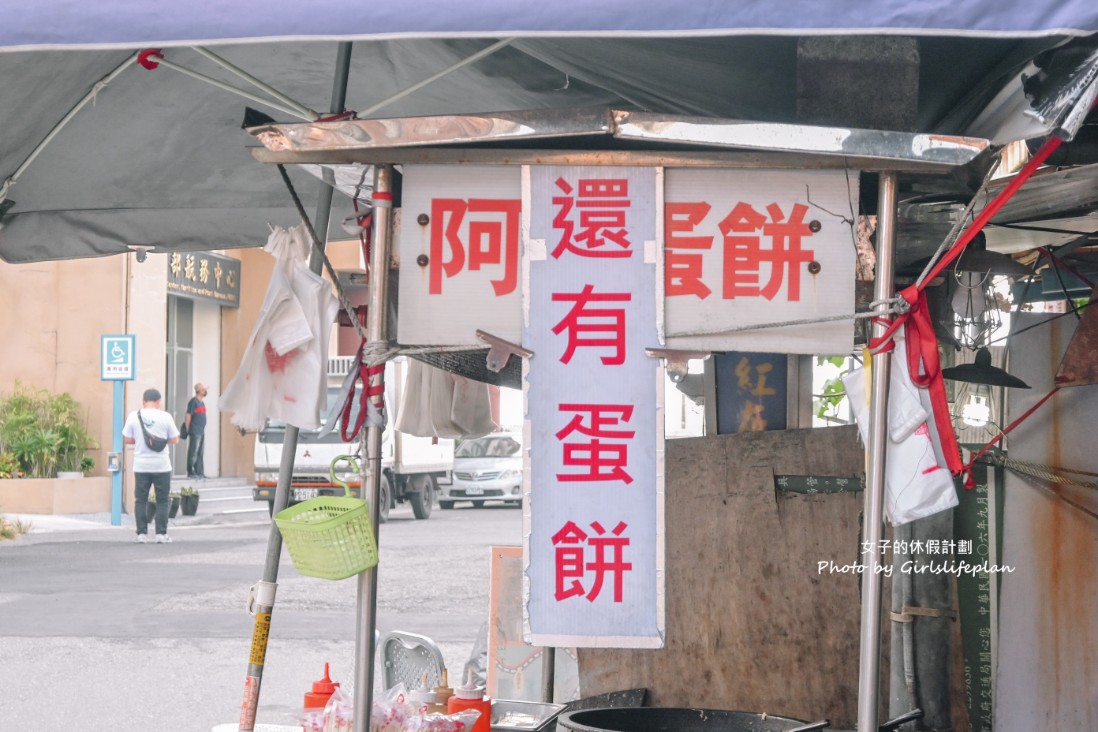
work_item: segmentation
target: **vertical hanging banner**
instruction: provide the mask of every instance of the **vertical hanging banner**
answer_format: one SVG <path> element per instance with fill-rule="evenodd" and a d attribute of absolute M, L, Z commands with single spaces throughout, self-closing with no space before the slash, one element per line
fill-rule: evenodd
<path fill-rule="evenodd" d="M 660 345 L 659 250 L 661 175 L 655 168 L 530 167 L 524 196 L 528 196 L 529 234 L 524 256 L 524 346 L 535 354 L 524 363 L 524 390 L 527 403 L 524 538 L 528 643 L 551 646 L 660 648 L 664 641 L 664 580 L 662 367 L 644 351 Z"/>
<path fill-rule="evenodd" d="M 672 169 L 666 170 L 665 260 L 666 330 L 668 347 L 687 350 L 737 351 L 811 354 L 845 354 L 853 348 L 855 247 L 851 225 L 858 202 L 858 176 L 842 171 Z M 806 320 L 804 325 L 775 327 L 771 324 Z M 738 331 L 745 326 L 772 326 Z"/>
<path fill-rule="evenodd" d="M 398 243 L 401 265 L 399 269 L 400 301 L 397 339 L 402 344 L 482 345 L 475 335 L 477 328 L 512 342 L 521 340 L 520 223 L 520 169 L 516 166 L 406 165 L 404 172 L 402 212 Z"/>

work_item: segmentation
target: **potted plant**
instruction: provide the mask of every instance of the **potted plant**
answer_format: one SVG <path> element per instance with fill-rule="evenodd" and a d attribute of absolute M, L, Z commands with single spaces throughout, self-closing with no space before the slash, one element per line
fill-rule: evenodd
<path fill-rule="evenodd" d="M 95 461 L 91 456 L 85 455 L 80 460 L 79 468 L 82 474 L 86 476 L 95 468 Z"/>
<path fill-rule="evenodd" d="M 146 506 L 146 514 L 147 522 L 151 523 L 155 521 L 156 510 L 157 504 L 154 490 L 150 490 L 149 496 Z M 181 494 L 178 492 L 170 492 L 169 519 L 176 518 L 181 504 Z"/>
<path fill-rule="evenodd" d="M 198 490 L 190 486 L 186 486 L 180 490 L 182 511 L 184 516 L 192 516 L 196 515 L 199 501 L 199 495 Z"/>

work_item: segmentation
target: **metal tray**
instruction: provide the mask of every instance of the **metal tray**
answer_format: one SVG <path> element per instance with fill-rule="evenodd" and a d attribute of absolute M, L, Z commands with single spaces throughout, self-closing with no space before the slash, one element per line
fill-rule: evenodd
<path fill-rule="evenodd" d="M 564 709 L 564 705 L 515 700 L 493 699 L 492 704 L 491 729 L 503 732 L 530 732 L 541 728 L 554 718 Z"/>

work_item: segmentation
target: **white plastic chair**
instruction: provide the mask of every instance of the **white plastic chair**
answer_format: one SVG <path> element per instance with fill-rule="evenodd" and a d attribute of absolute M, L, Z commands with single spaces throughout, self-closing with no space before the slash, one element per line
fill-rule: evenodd
<path fill-rule="evenodd" d="M 380 646 L 383 664 L 383 685 L 386 690 L 402 682 L 408 690 L 420 689 L 425 673 L 429 689 L 440 685 L 445 664 L 442 653 L 435 642 L 426 636 L 400 631 L 390 631 L 383 636 Z"/>

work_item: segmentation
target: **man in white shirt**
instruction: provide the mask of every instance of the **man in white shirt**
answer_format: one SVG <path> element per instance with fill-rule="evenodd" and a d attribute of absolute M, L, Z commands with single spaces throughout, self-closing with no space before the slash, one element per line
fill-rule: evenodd
<path fill-rule="evenodd" d="M 170 504 L 171 461 L 166 446 L 160 451 L 155 450 L 148 444 L 151 438 L 162 438 L 169 444 L 178 444 L 179 432 L 171 415 L 161 409 L 161 394 L 156 388 L 150 388 L 143 393 L 142 408 L 129 415 L 122 431 L 124 444 L 134 445 L 135 501 L 134 511 L 136 522 L 136 543 L 147 543 L 147 505 L 150 488 L 155 487 L 156 512 L 155 517 L 156 543 L 171 543 L 167 534 L 167 527 Z"/>

